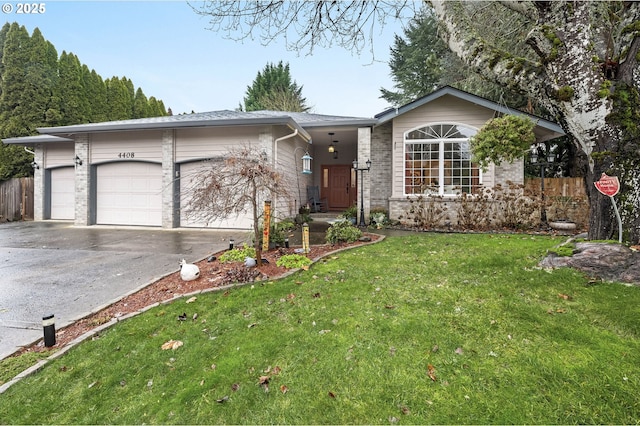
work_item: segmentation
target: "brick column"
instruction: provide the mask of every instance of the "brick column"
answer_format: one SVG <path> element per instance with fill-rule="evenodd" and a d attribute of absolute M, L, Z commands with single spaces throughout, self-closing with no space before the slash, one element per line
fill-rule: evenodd
<path fill-rule="evenodd" d="M 162 228 L 174 228 L 179 226 L 179 212 L 176 211 L 179 205 L 176 199 L 179 195 L 177 188 L 180 182 L 176 175 L 175 156 L 175 134 L 174 130 L 164 130 L 162 134 Z"/>
<path fill-rule="evenodd" d="M 371 169 L 370 171 L 358 172 L 358 179 L 363 179 L 363 181 L 358 183 L 357 193 L 358 219 L 358 223 L 360 223 L 361 189 L 362 188 L 364 204 L 365 222 L 368 223 L 371 201 L 371 177 L 372 173 L 375 173 L 376 167 L 380 168 L 382 164 L 377 164 L 372 162 Z M 365 128 L 358 128 L 358 142 L 357 153 L 358 167 L 361 168 L 366 167 L 366 161 L 371 159 L 371 129 L 367 127 Z"/>
<path fill-rule="evenodd" d="M 34 159 L 35 163 L 40 167 L 34 170 L 34 221 L 39 221 L 44 220 L 45 198 L 45 181 L 44 177 L 45 175 L 46 165 L 44 162 L 44 148 L 40 145 L 36 145 L 34 151 L 35 152 Z"/>
<path fill-rule="evenodd" d="M 75 156 L 79 157 L 83 164 L 75 166 L 75 225 L 82 226 L 86 226 L 91 224 L 91 205 L 90 201 L 91 189 L 91 163 L 90 152 L 89 135 L 85 134 L 80 134 L 75 137 Z"/>
<path fill-rule="evenodd" d="M 389 209 L 389 199 L 392 195 L 392 185 L 393 181 L 392 176 L 393 154 L 392 149 L 393 145 L 392 140 L 392 129 L 391 121 L 373 129 L 371 137 L 371 157 L 372 164 L 375 164 L 375 171 L 371 177 L 371 184 L 375 191 L 372 190 L 370 208 L 380 208 Z"/>

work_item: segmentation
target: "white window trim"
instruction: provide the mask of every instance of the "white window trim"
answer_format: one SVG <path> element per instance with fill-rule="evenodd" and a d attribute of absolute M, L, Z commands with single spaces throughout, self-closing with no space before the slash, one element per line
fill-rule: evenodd
<path fill-rule="evenodd" d="M 474 130 L 476 133 L 480 130 L 474 126 L 459 122 L 431 122 L 433 123 L 422 124 L 408 130 L 403 133 L 403 170 L 403 179 L 402 184 L 404 198 L 405 197 L 434 196 L 437 194 L 417 194 L 413 193 L 409 194 L 406 191 L 406 170 L 407 146 L 408 144 L 407 135 L 416 130 L 427 127 L 442 125 L 462 126 Z M 468 142 L 470 138 L 439 138 L 437 139 L 412 139 L 410 143 L 433 143 L 437 142 L 439 146 L 439 157 L 441 160 L 444 156 L 444 141 L 464 141 Z M 445 198 L 454 198 L 459 196 L 459 194 L 444 193 L 444 184 L 438 185 L 438 192 L 437 196 Z M 439 182 L 444 182 L 444 166 L 442 162 L 438 169 L 438 176 Z M 479 184 L 483 185 L 483 170 L 479 166 L 478 173 Z"/>

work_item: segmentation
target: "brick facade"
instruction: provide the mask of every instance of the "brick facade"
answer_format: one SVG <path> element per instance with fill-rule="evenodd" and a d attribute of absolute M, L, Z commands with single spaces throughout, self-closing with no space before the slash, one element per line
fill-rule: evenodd
<path fill-rule="evenodd" d="M 178 209 L 179 203 L 176 199 L 178 195 L 177 186 L 177 178 L 176 173 L 177 169 L 175 163 L 175 130 L 164 130 L 162 133 L 162 185 L 163 189 L 162 194 L 162 228 L 174 228 L 179 226 L 179 214 Z"/>
<path fill-rule="evenodd" d="M 376 208 L 389 209 L 389 199 L 392 193 L 392 154 L 392 126 L 390 122 L 373 128 L 371 136 L 371 155 L 372 167 L 375 167 L 375 173 L 372 174 L 371 181 L 372 187 L 376 189 L 371 193 L 370 206 L 372 209 Z"/>
<path fill-rule="evenodd" d="M 358 211 L 358 223 L 361 219 L 361 206 L 364 210 L 364 220 L 367 224 L 370 210 L 372 175 L 378 173 L 374 169 L 376 166 L 372 159 L 371 141 L 372 143 L 371 128 L 358 128 L 358 149 L 357 154 L 358 168 L 365 168 L 367 159 L 372 161 L 371 170 L 367 171 L 358 171 L 358 183 L 357 201 Z M 361 203 L 363 199 L 365 203 Z"/>
<path fill-rule="evenodd" d="M 82 161 L 82 165 L 75 165 L 75 225 L 87 226 L 93 223 L 90 216 L 91 210 L 90 202 L 91 176 L 91 165 L 89 136 L 86 134 L 75 135 L 75 155 Z"/>
<path fill-rule="evenodd" d="M 44 220 L 45 198 L 45 182 L 44 178 L 45 170 L 45 159 L 43 145 L 37 145 L 35 148 L 34 162 L 40 167 L 34 170 L 34 220 L 39 221 Z"/>

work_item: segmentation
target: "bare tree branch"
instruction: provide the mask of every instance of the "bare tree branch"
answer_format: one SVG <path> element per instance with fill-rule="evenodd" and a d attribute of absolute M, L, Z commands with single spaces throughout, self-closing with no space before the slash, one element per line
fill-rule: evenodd
<path fill-rule="evenodd" d="M 209 19 L 209 30 L 222 32 L 227 38 L 238 41 L 257 38 L 265 45 L 283 37 L 289 50 L 312 53 L 316 47 L 331 47 L 335 45 L 357 53 L 362 52 L 368 44 L 372 45 L 377 27 L 381 28 L 391 19 L 396 20 L 405 19 L 414 16 L 419 3 L 409 0 L 396 1 L 390 0 L 362 1 L 277 1 L 265 0 L 246 2 L 226 1 L 208 1 L 199 6 L 190 5 L 196 13 Z"/>

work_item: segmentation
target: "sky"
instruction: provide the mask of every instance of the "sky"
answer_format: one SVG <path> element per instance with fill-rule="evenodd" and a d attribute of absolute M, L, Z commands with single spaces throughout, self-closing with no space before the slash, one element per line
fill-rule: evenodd
<path fill-rule="evenodd" d="M 302 89 L 302 93 L 313 113 L 361 117 L 372 117 L 390 106 L 380 98 L 380 88 L 393 89 L 388 60 L 395 33 L 402 35 L 402 22 L 390 21 L 374 33 L 374 46 L 368 45 L 360 54 L 337 47 L 316 49 L 313 53 L 287 51 L 284 40 L 277 40 L 266 46 L 259 40 L 234 41 L 208 29 L 209 21 L 195 13 L 186 1 L 41 1 L 45 12 L 37 14 L 18 13 L 20 6 L 19 2 L 4 0 L 2 11 L 6 22 L 17 22 L 26 27 L 30 35 L 37 26 L 46 40 L 50 41 L 60 54 L 65 51 L 74 53 L 82 63 L 95 70 L 103 79 L 126 76 L 149 97 L 154 96 L 175 114 L 235 109 L 241 104 L 247 88 L 267 63 L 289 62 L 291 76 Z"/>

